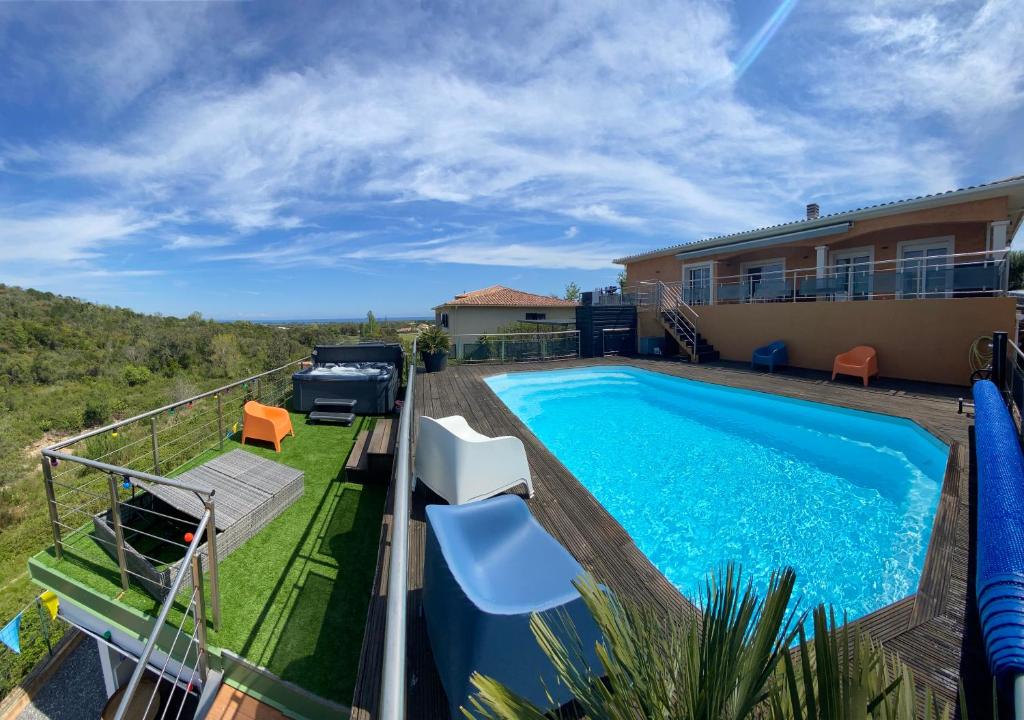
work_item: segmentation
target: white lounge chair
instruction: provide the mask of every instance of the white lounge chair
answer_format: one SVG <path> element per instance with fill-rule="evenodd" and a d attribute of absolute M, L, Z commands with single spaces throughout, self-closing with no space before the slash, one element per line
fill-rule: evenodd
<path fill-rule="evenodd" d="M 490 497 L 521 484 L 525 484 L 531 498 L 535 493 L 523 443 L 517 438 L 509 436 L 492 438 L 474 431 L 461 415 L 436 419 L 420 415 L 415 452 L 414 481 L 419 480 L 451 504 L 458 505 Z"/>

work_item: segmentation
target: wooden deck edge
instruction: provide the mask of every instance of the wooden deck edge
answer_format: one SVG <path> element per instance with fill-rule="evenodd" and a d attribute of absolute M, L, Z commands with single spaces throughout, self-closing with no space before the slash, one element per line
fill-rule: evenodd
<path fill-rule="evenodd" d="M 393 525 L 395 478 L 393 467 L 389 484 L 379 533 L 378 554 L 364 628 L 350 716 L 351 720 L 368 720 L 375 717 L 379 700 L 380 682 L 383 658 L 382 651 L 384 628 L 386 617 L 387 578 L 391 548 L 391 529 Z"/>
<path fill-rule="evenodd" d="M 950 444 L 943 484 L 933 523 L 930 537 L 909 627 L 914 627 L 943 614 L 946 606 L 956 547 L 957 523 L 961 506 L 961 482 L 963 478 L 961 464 L 960 443 L 954 442 Z"/>

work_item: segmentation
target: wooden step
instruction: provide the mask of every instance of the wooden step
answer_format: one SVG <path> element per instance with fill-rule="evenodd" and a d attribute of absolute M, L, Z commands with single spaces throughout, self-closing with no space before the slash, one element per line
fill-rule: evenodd
<path fill-rule="evenodd" d="M 344 412 L 322 411 L 318 410 L 310 413 L 308 419 L 312 421 L 323 422 L 330 422 L 339 423 L 346 426 L 351 425 L 355 418 L 354 414 L 350 412 Z"/>
<path fill-rule="evenodd" d="M 368 430 L 362 430 L 357 434 L 355 442 L 349 455 L 344 467 L 347 476 L 351 479 L 361 479 L 361 476 L 368 472 L 369 468 L 369 455 L 368 450 L 370 435 Z"/>
<path fill-rule="evenodd" d="M 358 401 L 351 399 L 317 398 L 314 401 L 315 408 L 319 410 L 334 412 L 353 412 Z"/>

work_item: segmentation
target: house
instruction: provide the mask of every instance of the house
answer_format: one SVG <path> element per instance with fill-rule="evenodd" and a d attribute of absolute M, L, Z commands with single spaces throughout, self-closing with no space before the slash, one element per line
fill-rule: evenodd
<path fill-rule="evenodd" d="M 571 329 L 574 325 L 577 302 L 517 290 L 503 286 L 496 285 L 484 289 L 458 294 L 452 299 L 434 308 L 436 323 L 447 330 L 452 337 L 471 335 L 492 334 L 514 323 L 523 322 L 535 323 L 539 328 L 552 329 Z"/>
<path fill-rule="evenodd" d="M 774 340 L 786 341 L 792 365 L 828 371 L 836 354 L 862 343 L 878 349 L 881 374 L 891 377 L 957 384 L 969 382 L 968 352 L 975 339 L 1005 329 L 1016 339 L 1015 300 L 1007 295 L 1008 271 L 1007 251 L 1024 213 L 1024 175 L 976 186 L 826 215 L 814 203 L 808 205 L 805 219 L 686 243 L 616 259 L 625 266 L 627 291 L 639 297 L 638 330 L 641 346 L 661 341 L 695 361 L 721 356 L 725 360 L 748 361 L 754 348 Z"/>

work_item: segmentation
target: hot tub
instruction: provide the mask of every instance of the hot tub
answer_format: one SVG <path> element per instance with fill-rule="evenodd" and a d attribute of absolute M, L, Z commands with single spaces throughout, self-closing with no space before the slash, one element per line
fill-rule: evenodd
<path fill-rule="evenodd" d="M 293 374 L 293 408 L 300 412 L 308 412 L 314 409 L 316 399 L 351 399 L 357 401 L 354 412 L 360 415 L 381 415 L 393 412 L 401 380 L 403 353 L 400 344 L 366 343 L 355 345 L 331 345 L 317 346 L 311 354 L 313 366 Z"/>

